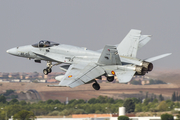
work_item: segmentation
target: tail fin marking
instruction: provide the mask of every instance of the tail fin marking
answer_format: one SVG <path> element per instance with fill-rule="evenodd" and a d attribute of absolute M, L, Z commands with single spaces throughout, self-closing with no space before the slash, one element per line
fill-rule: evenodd
<path fill-rule="evenodd" d="M 106 45 L 104 48 L 98 61 L 99 64 L 110 65 L 120 65 L 123 63 L 121 63 L 119 55 L 116 47 L 114 46 L 110 46 Z"/>

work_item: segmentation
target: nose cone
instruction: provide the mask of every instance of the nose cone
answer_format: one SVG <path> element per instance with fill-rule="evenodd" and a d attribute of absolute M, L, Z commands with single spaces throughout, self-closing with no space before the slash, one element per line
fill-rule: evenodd
<path fill-rule="evenodd" d="M 13 48 L 6 51 L 6 52 L 12 55 L 18 55 L 17 48 Z"/>

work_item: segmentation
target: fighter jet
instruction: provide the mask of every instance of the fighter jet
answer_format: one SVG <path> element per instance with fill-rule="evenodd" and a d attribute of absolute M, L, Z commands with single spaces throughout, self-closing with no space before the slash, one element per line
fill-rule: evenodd
<path fill-rule="evenodd" d="M 47 61 L 47 67 L 43 71 L 44 74 L 47 75 L 52 72 L 52 67 L 56 65 L 60 65 L 60 69 L 66 72 L 65 75 L 56 76 L 56 80 L 60 81 L 58 85 L 48 85 L 51 87 L 65 87 L 67 86 L 73 88 L 80 85 L 91 83 L 93 83 L 92 86 L 95 90 L 99 90 L 100 86 L 97 81 L 97 79 L 101 79 L 101 76 L 106 76 L 108 81 L 111 83 L 116 75 L 120 83 L 126 83 L 130 81 L 134 75 L 144 75 L 149 72 L 153 70 L 153 66 L 152 62 L 159 59 L 170 55 L 171 53 L 161 55 L 144 60 L 136 58 L 138 49 L 142 47 L 150 41 L 150 35 L 141 35 L 141 30 L 132 29 L 125 37 L 120 44 L 116 45 L 105 45 L 104 49 L 96 51 L 89 50 L 85 48 L 68 45 L 56 43 L 51 41 L 46 40 L 42 40 L 36 44 L 18 47 L 7 50 L 9 54 L 30 59 L 34 59 L 35 62 L 40 63 L 42 60 Z"/>

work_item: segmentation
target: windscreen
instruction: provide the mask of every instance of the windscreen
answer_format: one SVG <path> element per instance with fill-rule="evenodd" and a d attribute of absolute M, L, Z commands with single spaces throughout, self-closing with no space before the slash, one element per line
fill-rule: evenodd
<path fill-rule="evenodd" d="M 38 41 L 40 42 L 32 45 L 34 47 L 43 48 L 55 46 L 59 45 L 59 43 L 56 43 L 51 41 L 45 40 L 40 40 L 42 41 Z"/>

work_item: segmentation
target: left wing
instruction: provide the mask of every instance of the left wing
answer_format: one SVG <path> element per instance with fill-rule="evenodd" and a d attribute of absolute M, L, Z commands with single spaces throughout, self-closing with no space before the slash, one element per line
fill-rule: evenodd
<path fill-rule="evenodd" d="M 76 64 L 72 64 L 68 69 L 65 75 L 62 79 L 59 84 L 59 86 L 68 86 L 72 88 L 80 85 L 88 83 L 92 81 L 96 78 L 104 74 L 106 72 L 103 69 L 96 64 L 94 63 L 80 63 Z"/>

